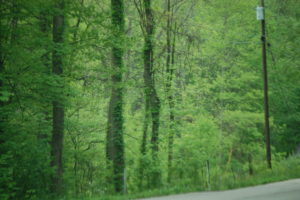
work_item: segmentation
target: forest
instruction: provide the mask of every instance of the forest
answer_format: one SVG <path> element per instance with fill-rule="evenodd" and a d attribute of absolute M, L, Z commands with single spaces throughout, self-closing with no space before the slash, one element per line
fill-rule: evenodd
<path fill-rule="evenodd" d="M 129 199 L 195 191 L 223 190 L 300 177 L 300 0 L 265 0 L 265 6 L 261 4 L 264 0 L 29 0 L 1 0 L 0 65 L 0 200 L 80 200 Z M 263 6 L 263 20 L 257 16 L 257 6 Z M 268 101 L 268 108 L 266 113 L 266 97 Z M 265 63 L 267 71 L 262 70 Z"/>

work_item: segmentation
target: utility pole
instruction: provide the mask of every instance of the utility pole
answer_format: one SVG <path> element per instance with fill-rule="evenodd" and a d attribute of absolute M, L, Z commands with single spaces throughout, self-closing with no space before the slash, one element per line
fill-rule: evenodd
<path fill-rule="evenodd" d="M 267 62 L 267 55 L 266 51 L 267 45 L 266 30 L 265 9 L 265 1 L 261 0 L 261 6 L 257 8 L 257 19 L 261 21 L 261 28 L 262 34 L 261 38 L 262 44 L 262 61 L 263 69 L 264 89 L 264 106 L 265 130 L 266 150 L 266 156 L 267 160 L 268 168 L 272 169 L 271 156 L 270 135 L 269 113 L 269 109 L 268 88 L 268 83 Z"/>

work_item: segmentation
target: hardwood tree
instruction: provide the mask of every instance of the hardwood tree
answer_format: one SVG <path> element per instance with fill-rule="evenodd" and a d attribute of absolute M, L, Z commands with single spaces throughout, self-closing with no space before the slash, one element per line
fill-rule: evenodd
<path fill-rule="evenodd" d="M 113 180 L 114 190 L 118 193 L 123 192 L 123 179 L 125 166 L 124 155 L 123 125 L 123 87 L 122 78 L 124 65 L 123 61 L 124 47 L 124 27 L 125 23 L 124 18 L 124 4 L 123 0 L 111 0 L 112 36 L 112 59 L 111 78 L 112 84 L 111 95 L 109 105 L 108 118 L 106 151 L 107 155 L 107 160 L 111 162 L 113 170 Z"/>
<path fill-rule="evenodd" d="M 144 0 L 142 1 L 134 1 L 137 9 L 139 13 L 144 39 L 143 57 L 144 65 L 144 71 L 143 75 L 144 79 L 145 106 L 145 112 L 141 150 L 142 158 L 147 152 L 146 146 L 147 148 L 148 129 L 151 121 L 151 137 L 150 141 L 151 145 L 152 160 L 154 168 L 150 176 L 150 183 L 151 187 L 155 187 L 160 184 L 160 173 L 157 167 L 158 165 L 159 136 L 160 116 L 160 100 L 156 90 L 155 83 L 154 58 L 154 44 L 155 22 L 153 12 L 152 4 L 152 0 Z M 143 160 L 141 160 L 140 173 L 140 180 L 144 179 L 144 170 L 145 164 Z"/>
<path fill-rule="evenodd" d="M 55 168 L 52 181 L 52 192 L 56 194 L 62 194 L 63 190 L 63 162 L 62 158 L 63 148 L 64 122 L 64 102 L 62 94 L 64 89 L 63 72 L 63 62 L 64 54 L 63 56 L 64 48 L 64 39 L 65 21 L 64 10 L 65 4 L 64 0 L 55 0 L 55 11 L 53 17 L 53 40 L 54 46 L 52 54 L 52 72 L 54 77 L 58 79 L 58 88 L 57 88 L 59 96 L 55 96 L 52 103 L 53 111 L 52 138 L 51 143 L 51 155 L 52 157 L 51 166 Z"/>
<path fill-rule="evenodd" d="M 171 9 L 171 0 L 167 0 L 167 16 L 166 37 L 167 54 L 166 59 L 166 73 L 167 77 L 166 84 L 166 91 L 167 99 L 169 107 L 169 120 L 170 126 L 169 124 L 168 141 L 168 182 L 171 182 L 172 170 L 173 151 L 174 135 L 175 116 L 174 113 L 175 105 L 173 93 L 172 89 L 174 72 L 175 56 L 175 51 L 176 33 L 175 35 L 176 28 L 176 24 L 174 21 L 174 11 L 172 7 Z"/>
<path fill-rule="evenodd" d="M 163 185 L 174 188 L 200 187 L 210 189 L 218 189 L 238 185 L 241 179 L 245 184 L 269 170 L 264 167 L 265 157 L 263 124 L 260 59 L 259 29 L 253 9 L 257 2 L 236 0 L 233 5 L 223 0 L 208 1 L 168 0 L 164 1 L 144 0 L 104 0 L 100 2 L 96 0 L 57 0 L 47 1 L 1 0 L 0 37 L 0 200 L 21 199 L 54 199 L 64 196 L 79 198 L 113 195 L 127 190 L 132 195 Z M 269 19 L 267 30 L 269 63 L 273 66 L 268 70 L 270 85 L 270 124 L 272 131 L 272 152 L 275 156 L 273 172 L 283 178 L 299 176 L 299 157 L 293 156 L 299 143 L 300 98 L 299 41 L 299 0 L 275 0 L 267 4 Z M 272 175 L 271 180 L 279 178 Z"/>

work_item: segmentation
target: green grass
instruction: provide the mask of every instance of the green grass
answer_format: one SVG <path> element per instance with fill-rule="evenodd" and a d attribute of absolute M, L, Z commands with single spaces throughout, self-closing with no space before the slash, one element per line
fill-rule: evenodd
<path fill-rule="evenodd" d="M 229 179 L 223 181 L 221 185 L 216 185 L 212 184 L 212 190 L 224 190 L 233 189 L 264 184 L 281 181 L 298 178 L 300 178 L 300 156 L 295 156 L 279 162 L 273 162 L 273 169 L 267 169 L 263 167 L 256 170 L 255 174 L 251 176 L 247 175 L 237 177 L 234 181 Z M 162 196 L 174 194 L 180 194 L 184 193 L 205 191 L 207 189 L 202 187 L 193 185 L 182 184 L 180 185 L 170 186 L 166 186 L 159 189 L 149 190 L 133 194 L 123 195 L 120 196 L 116 195 L 111 196 L 107 196 L 89 197 L 91 198 L 84 197 L 76 199 L 69 199 L 72 200 L 127 200 L 131 199 L 144 198 L 158 196 Z"/>
<path fill-rule="evenodd" d="M 259 171 L 257 171 L 255 175 L 251 176 L 245 176 L 244 178 L 240 178 L 236 183 L 233 188 L 237 188 L 251 186 L 269 183 L 274 182 L 282 181 L 291 179 L 300 178 L 300 157 L 298 156 L 296 157 L 292 157 L 286 160 L 284 160 L 280 162 L 273 162 L 273 169 L 266 169 Z"/>

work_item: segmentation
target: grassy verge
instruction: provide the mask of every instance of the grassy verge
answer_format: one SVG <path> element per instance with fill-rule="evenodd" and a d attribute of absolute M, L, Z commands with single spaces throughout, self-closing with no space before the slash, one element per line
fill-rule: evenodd
<path fill-rule="evenodd" d="M 234 181 L 229 179 L 222 182 L 222 185 L 212 185 L 212 190 L 224 190 L 233 189 L 264 184 L 281 181 L 298 178 L 300 178 L 300 156 L 292 157 L 288 159 L 284 160 L 280 162 L 273 162 L 273 169 L 260 169 L 252 176 L 248 175 L 237 177 Z M 76 200 L 125 200 L 143 198 L 176 194 L 184 193 L 205 191 L 205 188 L 193 185 L 188 185 L 177 185 L 168 187 L 166 186 L 159 189 L 149 190 L 135 194 L 131 194 L 119 196 L 103 196 L 88 198 L 84 197 Z"/>
<path fill-rule="evenodd" d="M 300 156 L 296 156 L 298 157 L 292 157 L 288 159 L 284 160 L 280 162 L 273 162 L 273 169 L 266 169 L 258 170 L 253 176 L 249 176 L 249 175 L 239 178 L 233 185 L 227 184 L 227 187 L 224 189 L 231 189 L 243 187 L 259 185 L 264 184 L 281 181 L 298 178 L 300 178 Z"/>

